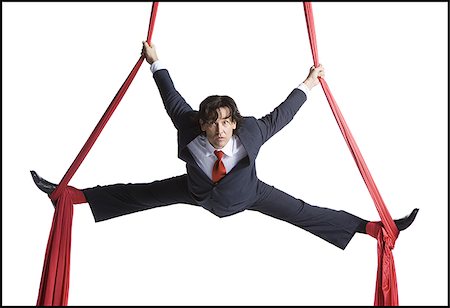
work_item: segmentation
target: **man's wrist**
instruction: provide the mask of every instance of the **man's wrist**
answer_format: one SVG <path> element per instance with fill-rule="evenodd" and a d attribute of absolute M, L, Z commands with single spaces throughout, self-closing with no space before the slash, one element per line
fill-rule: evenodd
<path fill-rule="evenodd" d="M 304 82 L 302 83 L 305 84 L 308 88 L 308 90 L 310 90 L 314 87 L 314 83 L 313 80 L 309 79 L 311 78 L 306 78 Z"/>
<path fill-rule="evenodd" d="M 150 69 L 152 73 L 154 73 L 159 70 L 165 68 L 162 63 L 158 58 L 157 60 L 156 60 L 150 65 Z"/>
<path fill-rule="evenodd" d="M 309 87 L 304 83 L 306 82 L 304 82 L 300 84 L 297 88 L 305 93 L 306 96 L 308 97 L 310 91 Z"/>

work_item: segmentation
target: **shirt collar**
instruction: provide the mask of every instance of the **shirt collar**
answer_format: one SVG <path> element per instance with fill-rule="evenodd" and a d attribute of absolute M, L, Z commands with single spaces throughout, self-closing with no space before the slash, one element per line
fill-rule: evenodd
<path fill-rule="evenodd" d="M 233 148 L 234 150 L 235 136 L 233 135 L 225 146 L 221 149 L 219 150 L 221 151 L 227 156 L 233 157 L 232 156 L 234 155 Z M 205 135 L 204 137 L 205 145 L 207 156 L 211 156 L 214 155 L 215 157 L 214 151 L 216 150 L 210 143 L 207 139 Z"/>

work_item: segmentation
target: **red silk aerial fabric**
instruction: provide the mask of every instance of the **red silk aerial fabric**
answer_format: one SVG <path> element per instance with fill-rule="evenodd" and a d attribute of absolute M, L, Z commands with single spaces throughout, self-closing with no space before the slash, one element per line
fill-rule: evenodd
<path fill-rule="evenodd" d="M 378 258 L 378 264 L 375 295 L 374 306 L 398 306 L 398 294 L 395 267 L 392 251 L 399 234 L 399 231 L 387 209 L 354 139 L 336 103 L 324 78 L 319 78 L 320 82 L 338 125 L 355 161 L 375 204 L 377 210 L 381 218 L 381 227 L 374 230 L 367 230 L 371 232 L 377 232 L 373 236 L 377 238 L 378 244 L 377 250 Z M 311 2 L 303 2 L 309 38 L 315 67 L 319 66 L 319 62 L 312 7 Z"/>
<path fill-rule="evenodd" d="M 36 306 L 67 306 L 68 302 L 70 267 L 70 256 L 73 210 L 73 203 L 70 192 L 67 188 L 69 182 L 85 158 L 103 129 L 117 107 L 137 73 L 144 60 L 144 56 L 141 56 L 126 79 L 88 139 L 57 187 L 49 197 L 56 206 L 46 250 L 44 263 L 37 302 Z M 150 44 L 159 1 L 153 2 L 148 32 L 147 41 Z"/>

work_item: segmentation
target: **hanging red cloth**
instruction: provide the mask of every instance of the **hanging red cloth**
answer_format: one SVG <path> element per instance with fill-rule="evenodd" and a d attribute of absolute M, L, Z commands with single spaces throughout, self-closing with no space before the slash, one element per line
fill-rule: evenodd
<path fill-rule="evenodd" d="M 103 129 L 117 107 L 138 71 L 144 60 L 144 56 L 141 56 L 137 62 L 100 120 L 68 170 L 57 187 L 49 197 L 56 206 L 47 246 L 37 302 L 36 306 L 67 306 L 68 302 L 70 267 L 71 238 L 73 211 L 73 202 L 71 198 L 70 191 L 66 188 L 69 182 L 85 158 Z M 153 2 L 148 32 L 147 41 L 150 44 L 159 1 Z"/>
<path fill-rule="evenodd" d="M 398 306 L 398 294 L 395 267 L 392 251 L 399 234 L 399 231 L 387 209 L 354 139 L 336 103 L 324 78 L 318 78 L 323 89 L 334 116 L 362 176 L 371 195 L 381 219 L 382 225 L 373 236 L 377 238 L 378 244 L 377 252 L 378 254 L 378 264 L 374 305 L 377 306 Z M 311 2 L 303 2 L 306 21 L 313 59 L 315 67 L 319 66 L 319 62 L 312 7 Z M 369 230 L 372 234 L 374 230 Z"/>

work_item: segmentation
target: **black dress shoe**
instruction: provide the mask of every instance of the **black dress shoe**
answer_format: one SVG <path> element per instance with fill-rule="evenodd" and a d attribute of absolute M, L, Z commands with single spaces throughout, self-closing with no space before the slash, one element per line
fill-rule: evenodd
<path fill-rule="evenodd" d="M 57 185 L 50 182 L 42 178 L 34 171 L 30 171 L 33 179 L 37 187 L 42 191 L 49 195 L 56 189 Z"/>
<path fill-rule="evenodd" d="M 395 220 L 394 221 L 399 231 L 402 231 L 408 228 L 413 222 L 414 221 L 419 210 L 418 208 L 415 208 L 411 213 L 403 218 Z M 361 221 L 355 232 L 363 233 L 367 234 L 366 229 L 367 225 L 370 221 L 360 219 L 362 220 Z M 379 221 L 375 223 L 379 223 L 381 226 L 381 221 Z"/>
<path fill-rule="evenodd" d="M 395 223 L 399 231 L 405 230 L 407 228 L 412 224 L 419 210 L 418 208 L 415 208 L 409 215 L 401 219 L 395 220 Z"/>

